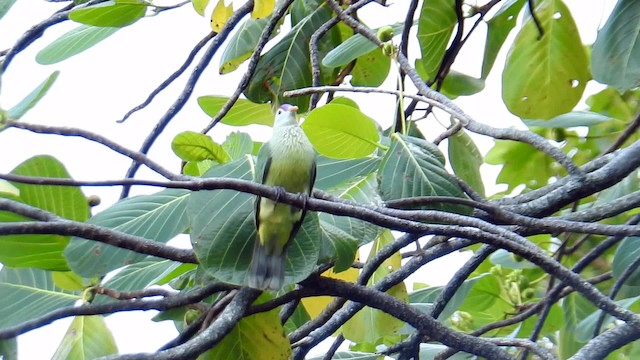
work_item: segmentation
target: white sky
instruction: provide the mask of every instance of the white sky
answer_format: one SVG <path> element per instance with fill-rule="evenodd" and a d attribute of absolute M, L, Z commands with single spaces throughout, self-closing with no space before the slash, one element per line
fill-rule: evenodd
<path fill-rule="evenodd" d="M 43 66 L 34 62 L 37 52 L 52 41 L 77 25 L 69 21 L 54 26 L 26 50 L 15 57 L 1 83 L 0 107 L 8 110 L 45 79 L 52 71 L 61 70 L 60 75 L 48 94 L 21 121 L 61 126 L 78 127 L 102 134 L 132 149 L 138 149 L 144 138 L 181 91 L 188 75 L 181 78 L 157 97 L 150 106 L 134 115 L 124 124 L 114 123 L 130 109 L 142 102 L 155 87 L 180 66 L 194 45 L 210 31 L 208 19 L 198 16 L 191 6 L 187 6 L 142 20 L 130 27 L 122 29 L 95 47 L 59 64 Z M 81 139 L 32 134 L 23 130 L 9 129 L 0 134 L 0 172 L 5 173 L 32 156 L 40 154 L 50 154 L 62 161 L 74 178 L 84 180 L 121 179 L 131 163 L 129 159 L 113 153 L 105 147 Z M 197 107 L 196 98 L 203 95 L 229 95 L 244 72 L 244 68 L 225 76 L 217 75 L 221 51 L 202 75 L 190 99 L 152 148 L 150 156 L 176 172 L 180 162 L 170 149 L 170 142 L 174 135 L 185 130 L 199 131 L 211 120 Z M 107 318 L 121 353 L 153 351 L 177 335 L 171 322 L 155 323 L 148 321 L 156 312 L 114 314 Z M 501 66 L 508 47 L 505 45 L 488 80 L 484 91 L 471 97 L 457 99 L 456 103 L 469 114 L 478 120 L 494 126 L 517 126 L 517 119 L 508 113 L 500 97 Z M 46 18 L 66 3 L 50 3 L 40 0 L 19 0 L 0 22 L 0 49 L 7 49 L 30 27 Z M 71 320 L 66 319 L 19 337 L 19 359 L 46 359 L 52 356 Z M 601 27 L 615 4 L 612 0 L 583 1 L 566 1 L 580 29 L 583 44 L 594 43 L 597 28 Z M 455 254 L 427 265 L 419 275 L 419 282 L 442 284 L 454 273 L 467 254 Z M 395 0 L 386 10 L 373 3 L 358 13 L 372 27 L 401 21 L 408 2 Z M 478 77 L 480 69 L 480 58 L 485 34 L 482 26 L 466 46 L 453 68 Z M 393 98 L 380 95 L 361 104 L 362 110 L 380 123 L 388 125 L 393 117 Z M 86 195 L 96 194 L 104 200 L 99 210 L 115 203 L 119 194 L 120 188 L 84 188 Z M 228 132 L 235 130 L 247 131 L 260 140 L 265 140 L 270 131 L 257 126 L 249 130 L 217 127 L 210 134 L 216 141 L 222 141 Z M 489 191 L 494 191 L 495 168 L 484 165 L 485 185 Z M 491 147 L 492 140 L 480 137 L 476 140 L 483 154 Z M 429 136 L 434 137 L 443 130 L 436 123 L 427 125 Z M 143 169 L 137 173 L 140 178 L 158 177 Z M 392 90 L 396 85 L 393 77 L 382 86 Z M 589 83 L 586 93 L 592 93 L 599 86 Z M 133 194 L 158 190 L 140 189 Z M 415 46 L 410 55 L 418 55 Z"/>

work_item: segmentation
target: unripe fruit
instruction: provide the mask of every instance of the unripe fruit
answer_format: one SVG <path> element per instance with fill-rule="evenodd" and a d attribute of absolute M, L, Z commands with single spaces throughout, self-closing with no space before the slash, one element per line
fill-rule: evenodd
<path fill-rule="evenodd" d="M 377 32 L 377 35 L 378 39 L 382 42 L 387 42 L 391 40 L 393 38 L 394 34 L 393 28 L 390 26 L 384 26 L 380 28 L 379 28 Z"/>

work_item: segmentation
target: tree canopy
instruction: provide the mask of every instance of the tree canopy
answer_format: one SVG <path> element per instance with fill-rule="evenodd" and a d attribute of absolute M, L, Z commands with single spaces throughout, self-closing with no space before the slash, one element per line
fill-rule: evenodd
<path fill-rule="evenodd" d="M 155 15 L 170 16 L 177 8 L 192 7 L 194 21 L 210 21 L 211 31 L 185 56 L 180 66 L 119 121 L 143 111 L 174 82 L 184 77 L 182 89 L 148 134 L 133 134 L 143 144 L 135 150 L 99 133 L 65 125 L 63 116 L 53 125 L 20 119 L 54 89 L 59 74 L 56 70 L 20 102 L 0 107 L 0 143 L 9 130 L 83 139 L 131 159 L 129 170 L 100 179 L 73 178 L 64 163 L 50 154 L 27 157 L 0 180 L 0 356 L 17 359 L 16 337 L 62 318 L 74 318 L 55 354 L 54 359 L 302 359 L 323 340 L 333 337 L 333 344 L 320 359 L 445 358 L 527 359 L 623 359 L 640 357 L 640 235 L 639 214 L 640 118 L 640 2 L 618 0 L 592 44 L 584 45 L 571 11 L 561 0 L 412 0 L 407 2 L 314 0 L 184 1 L 165 6 L 142 0 L 60 1 L 59 10 L 24 33 L 10 48 L 0 51 L 0 76 L 11 70 L 20 53 L 37 46 L 37 64 L 55 64 L 88 51 L 124 27 L 136 28 Z M 274 108 L 283 103 L 296 104 L 303 119 L 301 126 L 318 152 L 316 185 L 311 198 L 256 183 L 256 155 L 262 145 L 246 125 L 272 126 Z M 288 249 L 283 290 L 264 293 L 245 286 L 256 234 L 253 203 L 257 195 L 309 210 L 299 233 Z M 157 309 L 156 321 L 172 321 L 180 334 L 154 353 L 120 354 L 103 317 L 114 313 Z M 496 126 L 470 116 L 477 111 L 459 106 L 455 99 L 483 94 L 488 77 L 508 47 L 501 83 L 503 104 L 520 122 L 517 127 Z M 472 254 L 445 286 L 405 281 L 429 263 L 459 250 Z M 169 125 L 191 97 L 211 121 L 204 128 L 172 133 Z M 236 85 L 217 94 L 194 92 L 204 70 L 215 66 L 221 77 L 234 72 L 243 73 Z M 373 7 L 382 18 L 390 8 L 400 8 L 404 17 L 374 29 L 358 13 Z M 101 186 L 121 188 L 121 199 L 95 212 L 99 199 L 86 195 L 89 188 Z M 160 136 L 172 136 L 171 149 L 181 161 L 156 158 L 149 153 Z M 496 181 L 504 190 L 493 194 L 481 172 L 482 164 L 500 165 Z M 482 40 L 474 59 L 479 70 L 456 68 L 464 50 Z M 78 25 L 50 43 L 41 43 L 44 32 L 66 21 Z M 375 113 L 377 95 L 394 100 L 393 113 Z M 15 0 L 0 0 L 0 21 L 9 17 Z M 495 141 L 485 155 L 476 144 L 479 135 Z M 168 242 L 187 235 L 193 245 L 185 250 Z M 156 187 L 154 193 L 130 196 L 132 187 Z M 234 128 L 222 142 L 211 136 L 224 129 Z M 586 85 L 598 83 L 598 90 L 588 93 Z M 17 146 L 12 156 L 21 156 L 24 149 Z M 155 176 L 139 175 L 143 167 Z"/>

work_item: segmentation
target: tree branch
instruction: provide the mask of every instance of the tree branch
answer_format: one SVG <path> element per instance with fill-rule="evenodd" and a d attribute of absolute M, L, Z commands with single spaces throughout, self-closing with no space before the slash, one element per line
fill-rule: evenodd
<path fill-rule="evenodd" d="M 155 141 L 169 123 L 182 108 L 190 97 L 195 85 L 217 51 L 240 20 L 250 13 L 253 8 L 253 0 L 248 0 L 245 4 L 235 11 L 229 18 L 220 32 L 215 37 L 210 45 L 192 72 L 183 90 L 179 96 L 161 118 L 146 138 L 143 143 L 139 151 L 144 154 L 148 152 Z M 124 178 L 133 178 L 140 167 L 140 163 L 134 160 L 127 172 Z M 126 198 L 130 190 L 130 186 L 123 186 L 120 198 Z"/>

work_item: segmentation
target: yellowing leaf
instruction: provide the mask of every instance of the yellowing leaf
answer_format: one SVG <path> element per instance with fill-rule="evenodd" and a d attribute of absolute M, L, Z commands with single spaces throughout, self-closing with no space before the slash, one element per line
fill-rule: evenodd
<path fill-rule="evenodd" d="M 198 360 L 226 359 L 261 359 L 268 360 L 289 359 L 291 356 L 291 346 L 282 326 L 280 322 L 279 311 L 277 308 L 270 311 L 256 314 L 246 317 L 239 321 L 231 332 L 225 336 L 223 340 L 210 350 L 201 355 Z M 255 303 L 259 303 L 267 301 L 272 298 L 269 294 L 263 293 Z"/>
<path fill-rule="evenodd" d="M 209 2 L 209 0 L 192 0 L 192 4 L 194 8 L 194 9 L 199 15 L 204 16 L 204 11 Z"/>
<path fill-rule="evenodd" d="M 342 327 L 342 333 L 345 338 L 359 344 L 365 343 L 372 345 L 376 345 L 384 343 L 385 339 L 397 335 L 397 331 L 404 325 L 404 323 L 390 315 L 376 309 L 365 307 L 360 311 Z M 367 284 L 370 286 L 379 282 L 383 278 L 400 267 L 402 258 L 400 253 L 396 252 L 379 266 Z M 370 253 L 369 258 L 376 254 L 380 249 L 394 240 L 390 230 L 385 230 L 375 241 Z M 408 296 L 405 284 L 402 281 L 385 292 L 403 301 L 408 301 Z"/>
<path fill-rule="evenodd" d="M 308 297 L 302 299 L 302 303 L 310 318 L 314 318 L 318 316 L 327 306 L 333 299 L 333 297 L 327 296 L 320 296 L 318 297 Z M 358 276 L 359 272 L 357 269 L 351 267 L 345 271 L 338 273 L 333 273 L 333 267 L 323 273 L 322 276 L 330 278 L 338 279 L 351 282 L 355 282 Z"/>
<path fill-rule="evenodd" d="M 232 4 L 226 6 L 223 0 L 219 0 L 214 9 L 211 16 L 211 26 L 213 31 L 217 33 L 221 31 L 226 22 L 233 13 L 233 8 Z"/>
<path fill-rule="evenodd" d="M 254 0 L 254 5 L 251 16 L 255 19 L 260 19 L 266 17 L 272 13 L 275 6 L 275 0 Z"/>

